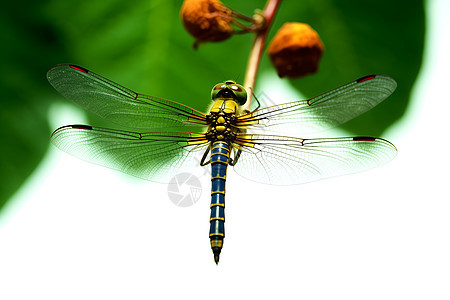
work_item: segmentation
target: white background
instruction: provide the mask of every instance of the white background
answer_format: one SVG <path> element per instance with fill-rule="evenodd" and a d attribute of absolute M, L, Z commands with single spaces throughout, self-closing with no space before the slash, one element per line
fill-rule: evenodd
<path fill-rule="evenodd" d="M 449 55 L 450 1 L 428 1 L 427 14 L 427 36 L 424 65 L 414 90 L 412 102 L 406 116 L 383 135 L 399 148 L 398 156 L 391 163 L 369 172 L 330 179 L 299 186 L 279 187 L 254 183 L 241 178 L 230 169 L 227 184 L 227 236 L 219 265 L 214 264 L 209 242 L 209 177 L 202 177 L 203 193 L 198 203 L 190 208 L 178 208 L 167 197 L 167 186 L 138 180 L 101 167 L 80 161 L 52 147 L 42 164 L 0 217 L 0 299 L 172 299 L 176 298 L 217 299 L 243 298 L 364 299 L 450 299 L 450 220 L 448 124 L 450 104 L 448 93 L 450 62 Z M 55 127 L 82 117 L 66 111 L 66 107 L 55 107 L 51 117 Z"/>

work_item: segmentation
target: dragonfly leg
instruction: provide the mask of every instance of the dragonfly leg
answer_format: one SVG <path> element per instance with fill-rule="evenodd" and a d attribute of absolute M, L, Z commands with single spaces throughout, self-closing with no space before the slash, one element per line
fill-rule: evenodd
<path fill-rule="evenodd" d="M 252 91 L 253 97 L 257 103 L 257 107 L 252 111 L 254 111 L 258 110 L 261 106 L 260 102 L 257 98 L 256 96 Z"/>
<path fill-rule="evenodd" d="M 200 164 L 201 166 L 205 166 L 209 164 L 210 164 L 210 160 L 208 159 L 207 161 L 207 157 L 210 150 L 210 145 L 205 152 L 201 160 Z"/>
<path fill-rule="evenodd" d="M 228 163 L 232 166 L 233 166 L 237 163 L 240 156 L 242 152 L 243 151 L 239 149 L 235 155 L 234 158 L 231 159 L 230 157 L 230 162 Z"/>

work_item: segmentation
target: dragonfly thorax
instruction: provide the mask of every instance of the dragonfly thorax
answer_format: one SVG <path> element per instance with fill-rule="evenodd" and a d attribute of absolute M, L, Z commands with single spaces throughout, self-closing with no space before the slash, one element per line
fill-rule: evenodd
<path fill-rule="evenodd" d="M 231 141 L 235 139 L 238 130 L 235 125 L 236 121 L 236 115 L 238 108 L 237 103 L 232 99 L 217 99 L 213 105 L 207 118 L 210 125 L 208 130 L 206 134 L 207 138 L 211 141 L 216 141 L 220 140 L 225 141 Z"/>

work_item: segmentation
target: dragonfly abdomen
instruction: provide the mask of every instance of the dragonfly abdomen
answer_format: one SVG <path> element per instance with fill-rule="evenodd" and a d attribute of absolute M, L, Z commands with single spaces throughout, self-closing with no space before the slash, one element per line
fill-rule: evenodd
<path fill-rule="evenodd" d="M 211 180 L 212 184 L 211 199 L 210 232 L 209 234 L 210 238 L 211 247 L 214 254 L 214 259 L 217 265 L 219 259 L 221 250 L 223 246 L 223 241 L 225 236 L 224 225 L 225 217 L 224 213 L 225 203 L 225 192 L 226 172 L 230 154 L 230 146 L 225 142 L 217 141 L 213 143 L 211 151 L 211 161 L 212 171 Z"/>

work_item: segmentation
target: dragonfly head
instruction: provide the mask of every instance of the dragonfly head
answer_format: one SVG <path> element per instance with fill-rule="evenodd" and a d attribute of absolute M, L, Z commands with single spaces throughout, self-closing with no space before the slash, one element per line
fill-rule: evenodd
<path fill-rule="evenodd" d="M 235 99 L 238 103 L 239 105 L 243 105 L 246 103 L 247 99 L 247 92 L 245 88 L 241 85 L 236 83 L 236 82 L 229 80 L 215 85 L 212 90 L 211 92 L 211 96 L 213 100 L 217 99 L 218 98 L 231 98 Z"/>

